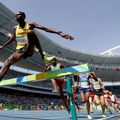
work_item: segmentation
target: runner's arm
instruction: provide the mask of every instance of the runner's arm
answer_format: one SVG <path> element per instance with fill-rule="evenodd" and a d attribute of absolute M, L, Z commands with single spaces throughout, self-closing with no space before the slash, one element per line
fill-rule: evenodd
<path fill-rule="evenodd" d="M 36 28 L 43 30 L 47 32 L 57 34 L 66 39 L 73 40 L 74 38 L 72 36 L 61 31 L 58 31 L 52 28 L 47 27 L 39 25 L 35 23 L 31 23 L 31 29 Z"/>
<path fill-rule="evenodd" d="M 99 83 L 100 83 L 103 90 L 105 90 L 105 87 L 101 79 L 99 78 L 98 77 Z"/>
<path fill-rule="evenodd" d="M 15 41 L 16 36 L 15 35 L 15 31 L 16 29 L 14 27 L 13 32 L 13 33 L 10 39 L 8 39 L 6 43 L 4 43 L 1 47 L 0 45 L 0 49 L 1 49 L 5 47 L 12 42 Z"/>
<path fill-rule="evenodd" d="M 47 67 L 46 68 L 46 72 L 51 71 L 51 67 L 49 66 Z"/>

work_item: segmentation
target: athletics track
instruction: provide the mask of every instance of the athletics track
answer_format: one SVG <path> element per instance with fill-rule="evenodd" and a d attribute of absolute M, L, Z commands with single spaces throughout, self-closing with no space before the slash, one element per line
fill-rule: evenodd
<path fill-rule="evenodd" d="M 38 111 L 30 111 L 14 110 L 1 110 L 0 113 L 0 120 L 71 120 L 70 116 L 67 112 L 67 111 L 50 110 L 48 111 L 44 110 Z M 97 111 L 99 110 L 93 112 L 95 113 L 92 114 L 93 118 L 93 120 L 120 120 L 120 113 L 113 112 L 113 113 L 111 116 L 108 112 L 107 115 L 106 113 L 107 117 L 106 119 L 102 118 L 101 117 L 101 111 Z M 84 110 L 80 111 L 78 114 L 77 112 L 78 120 L 87 120 L 87 117 L 86 112 L 87 111 Z"/>

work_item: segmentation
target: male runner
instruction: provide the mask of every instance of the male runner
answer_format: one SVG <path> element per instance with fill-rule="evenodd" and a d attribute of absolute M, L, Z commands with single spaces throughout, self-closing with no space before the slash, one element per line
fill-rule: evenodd
<path fill-rule="evenodd" d="M 14 42 L 14 40 L 17 44 L 16 50 L 5 62 L 3 66 L 0 71 L 0 82 L 9 69 L 11 65 L 22 59 L 24 59 L 28 57 L 31 57 L 33 55 L 34 51 L 34 47 L 36 47 L 38 50 L 43 60 L 44 60 L 44 56 L 43 51 L 40 44 L 38 39 L 34 31 L 33 32 L 34 28 L 37 28 L 43 30 L 47 32 L 52 33 L 59 35 L 64 38 L 67 39 L 73 40 L 73 37 L 60 31 L 55 30 L 44 26 L 33 23 L 29 23 L 25 21 L 26 16 L 24 12 L 17 12 L 15 16 L 16 20 L 18 23 L 18 25 L 14 27 L 12 37 L 2 46 L 0 46 L 0 50 L 1 49 L 5 47 L 12 42 Z"/>

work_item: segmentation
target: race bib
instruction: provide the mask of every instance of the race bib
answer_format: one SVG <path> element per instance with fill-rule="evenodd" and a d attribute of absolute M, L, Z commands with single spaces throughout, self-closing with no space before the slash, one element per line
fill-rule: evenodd
<path fill-rule="evenodd" d="M 87 82 L 81 82 L 81 87 L 84 88 L 88 88 L 89 86 Z"/>
<path fill-rule="evenodd" d="M 101 89 L 101 86 L 97 83 L 95 84 L 94 85 L 94 89 L 97 89 L 95 90 L 100 89 Z"/>
<path fill-rule="evenodd" d="M 25 37 L 19 38 L 16 39 L 18 45 L 20 44 L 24 44 L 23 45 L 28 43 L 28 39 L 26 35 Z"/>

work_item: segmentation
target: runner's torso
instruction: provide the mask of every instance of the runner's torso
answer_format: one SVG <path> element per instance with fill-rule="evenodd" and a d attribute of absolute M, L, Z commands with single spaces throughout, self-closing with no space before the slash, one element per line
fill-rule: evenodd
<path fill-rule="evenodd" d="M 59 63 L 58 62 L 56 66 L 50 65 L 51 71 L 53 71 L 61 69 L 60 66 L 62 65 Z"/>
<path fill-rule="evenodd" d="M 95 81 L 94 79 L 91 79 L 91 84 L 94 90 L 97 90 L 102 89 L 102 88 L 99 81 Z"/>
<path fill-rule="evenodd" d="M 24 47 L 28 44 L 28 39 L 27 35 L 30 27 L 29 23 L 25 23 L 27 24 L 23 27 L 25 28 L 21 28 L 18 24 L 18 26 L 16 26 L 16 34 L 15 32 L 16 36 L 16 39 L 17 45 L 16 49 L 18 50 Z"/>
<path fill-rule="evenodd" d="M 88 75 L 83 75 L 85 76 L 80 75 L 80 87 L 83 88 L 90 88 L 90 84 L 88 79 Z"/>

